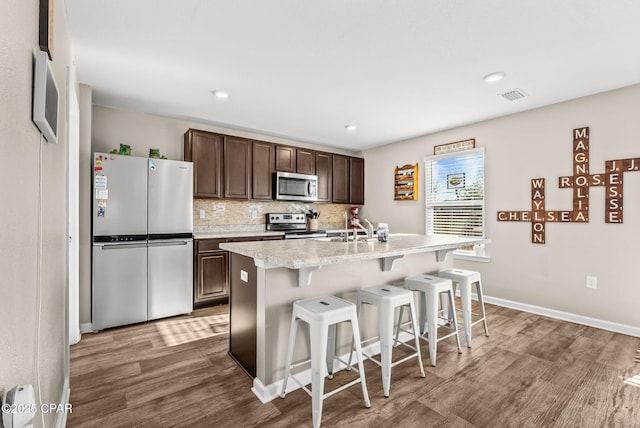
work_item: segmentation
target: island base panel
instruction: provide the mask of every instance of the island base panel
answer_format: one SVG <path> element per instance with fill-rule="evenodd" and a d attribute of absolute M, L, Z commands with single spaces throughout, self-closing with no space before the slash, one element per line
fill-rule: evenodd
<path fill-rule="evenodd" d="M 257 294 L 256 267 L 252 258 L 247 257 L 232 253 L 230 267 L 230 321 L 229 352 L 238 364 L 252 377 L 256 378 L 256 350 L 257 316 Z"/>

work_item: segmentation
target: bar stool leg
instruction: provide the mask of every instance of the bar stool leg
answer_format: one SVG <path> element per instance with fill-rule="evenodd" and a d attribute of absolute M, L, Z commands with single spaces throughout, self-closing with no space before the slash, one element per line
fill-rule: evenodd
<path fill-rule="evenodd" d="M 400 306 L 399 313 L 398 323 L 396 329 L 395 337 L 394 342 L 394 347 L 396 347 L 398 343 L 399 335 L 401 327 L 404 314 L 404 305 Z M 415 325 L 415 316 L 412 320 Z M 415 327 L 418 328 L 419 331 L 419 327 Z"/>
<path fill-rule="evenodd" d="M 453 319 L 455 315 L 456 311 L 456 307 L 451 307 L 450 305 L 449 310 L 449 319 Z M 452 287 L 454 299 L 454 303 L 455 301 L 455 299 L 457 287 L 457 283 L 454 281 L 452 281 Z"/>
<path fill-rule="evenodd" d="M 333 378 L 334 361 L 336 341 L 336 330 L 337 324 L 329 325 L 326 360 L 328 376 L 330 380 Z"/>
<path fill-rule="evenodd" d="M 436 365 L 437 343 L 437 327 L 438 311 L 439 307 L 438 303 L 439 297 L 439 293 L 435 291 L 428 292 L 425 292 L 426 296 L 426 313 L 428 314 L 427 321 L 428 343 L 431 364 L 434 368 Z"/>
<path fill-rule="evenodd" d="M 355 339 L 355 335 L 352 335 L 352 342 L 350 350 L 350 353 L 347 366 L 347 371 L 350 371 L 352 366 L 351 365 L 354 349 L 355 343 L 356 343 Z M 362 300 L 359 294 L 358 293 L 356 304 L 356 314 L 358 318 L 360 315 L 362 304 Z"/>
<path fill-rule="evenodd" d="M 371 406 L 366 383 L 364 364 L 363 359 L 361 347 L 361 337 L 360 337 L 358 320 L 356 315 L 353 315 L 351 319 L 351 323 L 354 340 L 355 344 L 356 352 L 356 356 L 358 363 L 358 368 L 365 406 L 366 408 L 370 408 Z"/>
<path fill-rule="evenodd" d="M 489 336 L 485 310 L 481 280 L 478 280 L 477 285 L 477 290 L 476 288 L 478 299 L 479 304 L 480 306 L 480 311 L 483 322 L 485 334 L 485 336 Z"/>
<path fill-rule="evenodd" d="M 392 344 L 393 336 L 393 321 L 394 309 L 386 304 L 381 304 L 379 312 L 379 332 L 381 351 L 380 359 L 381 365 L 383 392 L 385 397 L 389 396 L 391 373 Z"/>
<path fill-rule="evenodd" d="M 325 356 L 327 352 L 328 334 L 328 325 L 321 323 L 313 323 L 310 327 L 311 358 L 312 382 L 312 419 L 314 428 L 319 428 L 322 417 L 322 408 L 324 396 L 325 360 L 322 356 Z"/>
<path fill-rule="evenodd" d="M 410 309 L 410 313 L 413 332 L 414 332 L 415 344 L 420 369 L 421 373 L 421 377 L 425 378 L 425 374 L 421 355 L 419 339 L 419 330 L 418 325 L 416 321 L 416 314 L 415 307 L 412 300 L 409 305 Z M 401 314 L 404 307 L 403 305 L 401 308 Z M 401 317 L 399 320 L 399 327 L 401 321 Z M 396 342 L 397 340 L 397 334 L 396 336 Z"/>
<path fill-rule="evenodd" d="M 420 334 L 424 334 L 427 330 L 427 320 L 426 316 L 427 310 L 427 302 L 426 293 L 420 291 L 419 293 L 418 291 L 420 305 L 419 318 L 419 326 Z"/>
<path fill-rule="evenodd" d="M 280 397 L 285 398 L 287 384 L 290 372 L 290 368 L 292 363 L 293 353 L 298 324 L 299 320 L 293 314 L 292 319 L 290 330 L 290 334 L 286 360 L 284 379 Z"/>
<path fill-rule="evenodd" d="M 452 320 L 453 324 L 456 334 L 455 333 L 458 349 L 458 354 L 462 353 L 461 346 L 461 344 L 458 332 L 458 328 L 457 317 L 456 318 L 455 313 L 454 311 L 454 316 Z M 454 299 L 453 295 L 451 291 L 450 291 L 446 293 L 449 295 L 449 301 L 452 306 Z"/>
<path fill-rule="evenodd" d="M 471 284 L 466 281 L 460 281 L 460 287 L 462 308 L 464 328 L 465 336 L 467 343 L 467 347 L 470 348 L 471 346 L 472 332 L 472 314 L 471 307 L 472 309 L 471 288 Z"/>

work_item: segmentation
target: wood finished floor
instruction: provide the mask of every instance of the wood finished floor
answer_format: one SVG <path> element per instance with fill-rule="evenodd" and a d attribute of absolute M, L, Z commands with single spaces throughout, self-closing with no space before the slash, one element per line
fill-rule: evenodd
<path fill-rule="evenodd" d="M 474 327 L 473 347 L 458 355 L 453 337 L 438 344 L 438 366 L 430 367 L 426 342 L 421 346 L 427 378 L 421 379 L 415 358 L 392 369 L 391 398 L 383 397 L 379 367 L 370 362 L 364 363 L 372 408 L 364 409 L 360 386 L 355 386 L 324 401 L 323 427 L 640 427 L 640 363 L 635 362 L 640 346 L 640 339 L 487 304 L 490 337 L 484 337 L 480 323 Z M 227 354 L 228 305 L 196 311 L 191 315 L 82 335 L 82 341 L 71 349 L 71 397 L 73 411 L 68 418 L 68 427 L 292 427 L 311 426 L 311 399 L 300 389 L 264 405 L 250 391 L 251 381 Z M 354 374 L 340 371 L 326 386 L 342 382 Z"/>

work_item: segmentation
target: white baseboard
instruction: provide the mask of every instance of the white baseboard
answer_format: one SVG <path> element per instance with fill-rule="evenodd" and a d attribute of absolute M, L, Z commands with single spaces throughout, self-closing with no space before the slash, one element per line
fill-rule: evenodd
<path fill-rule="evenodd" d="M 92 323 L 81 323 L 80 326 L 80 332 L 81 334 L 93 332 L 93 330 Z"/>
<path fill-rule="evenodd" d="M 640 328 L 628 325 L 621 324 L 593 318 L 571 313 L 561 311 L 508 300 L 485 295 L 483 300 L 487 303 L 519 310 L 579 324 L 636 337 L 640 337 Z M 476 298 L 475 294 L 473 297 Z"/>
<path fill-rule="evenodd" d="M 258 378 L 254 378 L 252 391 L 263 404 L 271 401 L 276 398 L 279 398 L 282 387 L 283 380 L 279 380 L 269 385 L 264 385 Z M 295 374 L 295 376 L 302 384 L 307 385 L 311 383 L 311 369 L 309 368 Z M 363 352 L 370 355 L 376 355 L 380 353 L 380 344 L 378 340 L 362 348 Z M 290 379 L 287 383 L 286 394 L 301 387 L 295 382 Z M 334 363 L 334 373 L 346 369 L 347 365 L 336 359 Z M 414 340 L 412 335 L 402 331 L 399 337 L 399 341 L 406 342 Z M 349 354 L 345 354 L 337 357 L 344 361 L 348 361 Z"/>

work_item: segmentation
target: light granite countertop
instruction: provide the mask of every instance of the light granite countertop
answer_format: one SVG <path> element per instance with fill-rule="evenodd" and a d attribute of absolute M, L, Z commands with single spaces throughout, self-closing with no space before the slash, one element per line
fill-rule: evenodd
<path fill-rule="evenodd" d="M 427 252 L 438 252 L 437 259 L 444 259 L 446 253 L 460 247 L 484 243 L 486 239 L 478 238 L 451 236 L 431 236 L 412 234 L 391 234 L 387 242 L 382 243 L 377 241 L 339 242 L 319 239 L 305 239 L 247 242 L 229 243 L 222 243 L 219 248 L 255 259 L 257 265 L 295 269 L 315 268 L 326 265 L 360 260 L 379 259 L 387 259 L 392 263 L 395 259 L 408 254 Z"/>
<path fill-rule="evenodd" d="M 248 237 L 280 236 L 284 235 L 284 232 L 274 231 L 266 231 L 231 231 L 209 232 L 194 232 L 194 239 L 220 239 L 225 238 Z"/>

